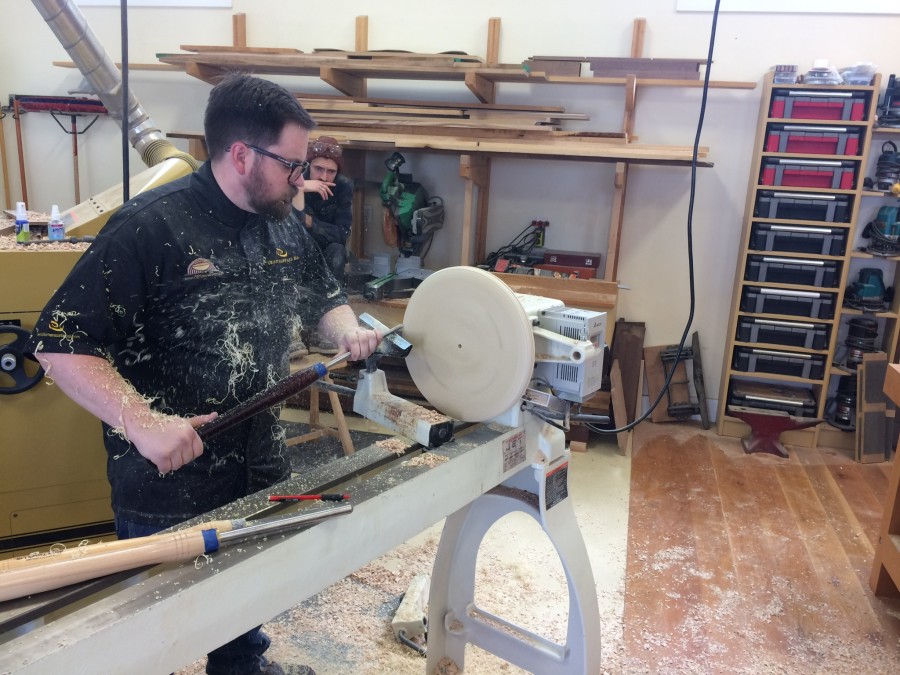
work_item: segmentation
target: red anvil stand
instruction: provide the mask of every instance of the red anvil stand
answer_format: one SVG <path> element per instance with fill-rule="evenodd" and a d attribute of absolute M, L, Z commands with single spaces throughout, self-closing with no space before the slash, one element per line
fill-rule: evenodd
<path fill-rule="evenodd" d="M 779 439 L 782 432 L 807 428 L 821 423 L 823 419 L 796 417 L 782 411 L 764 410 L 739 406 L 728 406 L 728 414 L 742 420 L 750 426 L 751 432 L 750 438 L 742 440 L 742 445 L 746 454 L 762 452 L 776 455 L 787 459 L 788 454 L 786 449 Z"/>

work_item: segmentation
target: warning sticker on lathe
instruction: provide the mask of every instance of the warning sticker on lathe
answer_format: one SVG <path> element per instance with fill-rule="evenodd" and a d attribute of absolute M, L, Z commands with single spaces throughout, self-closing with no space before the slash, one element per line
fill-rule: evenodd
<path fill-rule="evenodd" d="M 546 473 L 545 480 L 546 507 L 548 510 L 568 497 L 568 462 L 566 462 Z"/>
<path fill-rule="evenodd" d="M 503 455 L 503 471 L 506 472 L 515 467 L 525 462 L 526 457 L 525 446 L 525 436 L 524 431 L 520 431 L 511 437 L 503 441 L 502 445 Z"/>

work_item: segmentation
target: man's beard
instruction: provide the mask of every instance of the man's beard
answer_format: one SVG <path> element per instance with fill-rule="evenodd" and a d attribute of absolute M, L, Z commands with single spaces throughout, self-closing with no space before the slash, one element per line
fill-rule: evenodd
<path fill-rule="evenodd" d="M 292 207 L 292 199 L 299 193 L 299 188 L 290 184 L 286 184 L 286 190 L 280 197 L 273 199 L 263 199 L 267 187 L 261 171 L 255 168 L 250 172 L 248 190 L 248 204 L 254 212 L 277 221 L 286 220 L 291 213 Z"/>

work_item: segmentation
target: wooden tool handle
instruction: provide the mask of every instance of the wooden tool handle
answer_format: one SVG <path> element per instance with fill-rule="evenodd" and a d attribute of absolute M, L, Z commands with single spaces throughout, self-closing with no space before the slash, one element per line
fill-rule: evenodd
<path fill-rule="evenodd" d="M 272 386 L 222 414 L 213 420 L 197 428 L 197 432 L 201 439 L 206 440 L 263 411 L 301 392 L 328 373 L 327 368 L 323 363 L 317 363 L 312 366 L 292 374 L 277 382 Z"/>
<path fill-rule="evenodd" d="M 207 548 L 203 531 L 197 530 L 184 531 L 79 547 L 70 550 L 71 556 L 63 558 L 56 555 L 7 561 L 0 561 L 0 602 L 58 588 L 113 573 L 148 565 L 169 562 L 185 561 L 204 553 Z M 24 560 L 27 564 L 21 564 L 19 560 Z"/>
<path fill-rule="evenodd" d="M 118 540 L 71 547 L 58 551 L 39 551 L 33 554 L 5 560 L 0 560 L 0 576 L 4 572 L 17 569 L 32 568 L 38 566 L 103 554 L 132 549 L 135 542 L 158 537 L 164 538 L 176 533 L 150 535 L 139 539 Z M 227 532 L 243 527 L 245 523 L 241 520 L 220 520 L 203 523 L 177 532 L 178 534 L 194 532 L 201 532 L 208 529 L 214 529 L 219 533 Z"/>

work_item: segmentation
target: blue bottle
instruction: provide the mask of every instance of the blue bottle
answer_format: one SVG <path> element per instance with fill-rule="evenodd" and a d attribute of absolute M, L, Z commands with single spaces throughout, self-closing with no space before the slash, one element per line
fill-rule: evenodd
<path fill-rule="evenodd" d="M 61 220 L 58 205 L 53 204 L 51 211 L 51 217 L 48 226 L 48 239 L 52 241 L 62 241 L 65 237 L 65 227 Z"/>

